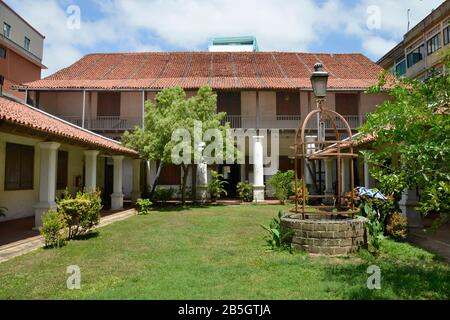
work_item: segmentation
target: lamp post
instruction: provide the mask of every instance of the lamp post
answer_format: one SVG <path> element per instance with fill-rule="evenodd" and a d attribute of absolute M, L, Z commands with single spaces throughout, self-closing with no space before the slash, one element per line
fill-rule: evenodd
<path fill-rule="evenodd" d="M 320 63 L 316 63 L 314 66 L 314 71 L 311 76 L 311 82 L 314 94 L 316 98 L 316 101 L 320 103 L 325 99 L 327 92 L 328 72 L 327 72 L 323 69 L 323 65 Z"/>
<path fill-rule="evenodd" d="M 314 71 L 312 74 L 310 79 L 312 84 L 313 92 L 316 98 L 316 105 L 321 111 L 327 92 L 328 73 L 323 69 L 323 65 L 320 63 L 316 63 L 314 66 Z M 322 143 L 325 139 L 325 124 L 320 117 L 319 112 L 317 115 L 317 128 L 318 140 Z"/>

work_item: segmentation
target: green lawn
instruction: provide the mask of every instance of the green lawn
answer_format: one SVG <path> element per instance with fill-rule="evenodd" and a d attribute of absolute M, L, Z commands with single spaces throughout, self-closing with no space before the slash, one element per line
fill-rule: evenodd
<path fill-rule="evenodd" d="M 258 225 L 268 223 L 281 207 L 267 205 L 227 206 L 192 208 L 168 208 L 146 216 L 137 216 L 102 228 L 88 239 L 73 241 L 63 248 L 46 250 L 42 249 L 0 264 L 0 299 L 203 299 L 365 299 L 370 298 L 407 299 L 450 299 L 450 267 L 432 254 L 408 244 L 385 241 L 380 256 L 375 258 L 365 251 L 349 258 L 310 257 L 305 254 L 290 254 L 286 252 L 267 252 L 263 242 L 264 230 Z M 66 285 L 66 268 L 70 265 L 78 265 L 81 269 L 81 290 L 67 290 Z M 368 290 L 366 286 L 368 265 L 377 264 L 381 269 L 381 290 Z"/>

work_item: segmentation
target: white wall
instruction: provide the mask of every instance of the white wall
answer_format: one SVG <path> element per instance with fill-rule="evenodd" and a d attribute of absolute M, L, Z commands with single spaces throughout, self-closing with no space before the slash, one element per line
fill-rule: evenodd
<path fill-rule="evenodd" d="M 43 52 L 43 37 L 32 28 L 22 19 L 7 7 L 5 5 L 3 2 L 0 2 L 0 23 L 1 33 L 3 36 L 3 23 L 5 22 L 11 26 L 11 40 L 19 46 L 24 49 L 24 38 L 26 35 L 30 40 L 30 52 L 34 55 L 40 60 L 42 60 Z"/>

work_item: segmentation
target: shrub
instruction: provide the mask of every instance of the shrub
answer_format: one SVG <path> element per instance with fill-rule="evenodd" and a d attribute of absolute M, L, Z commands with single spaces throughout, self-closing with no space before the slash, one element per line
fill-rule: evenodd
<path fill-rule="evenodd" d="M 211 170 L 211 180 L 209 184 L 208 185 L 208 190 L 210 194 L 212 201 L 215 202 L 222 194 L 227 195 L 227 191 L 224 189 L 224 185 L 228 183 L 228 182 L 222 180 L 223 176 L 223 175 L 213 170 Z"/>
<path fill-rule="evenodd" d="M 267 231 L 267 235 L 265 237 L 266 243 L 270 250 L 289 250 L 291 253 L 293 250 L 292 246 L 289 240 L 292 236 L 293 232 L 292 230 L 281 230 L 281 219 L 284 215 L 283 211 L 280 210 L 277 217 L 273 217 L 269 225 L 267 226 L 261 225 L 262 228 Z"/>
<path fill-rule="evenodd" d="M 144 215 L 150 214 L 152 203 L 149 199 L 143 199 L 141 198 L 136 200 L 138 201 L 136 202 L 138 209 L 139 214 Z"/>
<path fill-rule="evenodd" d="M 433 185 L 429 185 L 424 191 L 421 200 L 419 210 L 425 215 L 432 212 L 440 214 L 439 218 L 433 221 L 432 230 L 436 231 L 438 227 L 450 220 L 450 183 L 441 181 L 437 184 Z"/>
<path fill-rule="evenodd" d="M 394 212 L 392 215 L 388 216 L 386 226 L 386 231 L 388 235 L 389 235 L 396 240 L 401 241 L 406 239 L 407 233 L 407 219 L 402 214 L 398 212 Z"/>
<path fill-rule="evenodd" d="M 58 201 L 58 211 L 64 215 L 69 228 L 69 239 L 71 239 L 88 232 L 97 225 L 100 223 L 100 212 L 102 208 L 100 192 L 96 191 L 94 192 L 77 192 L 76 196 L 72 197 L 68 192 L 65 192 L 64 197 Z"/>
<path fill-rule="evenodd" d="M 237 185 L 237 192 L 240 199 L 244 202 L 251 202 L 253 199 L 253 185 L 249 183 L 241 182 L 240 181 Z"/>
<path fill-rule="evenodd" d="M 157 202 L 160 203 L 164 203 L 170 200 L 174 197 L 176 191 L 175 189 L 171 187 L 169 188 L 157 187 L 155 190 L 153 199 Z"/>
<path fill-rule="evenodd" d="M 384 239 L 384 230 L 383 223 L 381 222 L 377 213 L 370 205 L 367 205 L 367 215 L 368 221 L 366 225 L 369 236 L 368 242 L 372 249 L 375 254 L 380 249 L 381 243 Z"/>
<path fill-rule="evenodd" d="M 294 194 L 294 181 L 295 173 L 293 170 L 289 170 L 285 172 L 279 171 L 268 180 L 268 184 L 275 189 L 275 197 L 279 200 L 282 205 L 289 197 Z"/>
<path fill-rule="evenodd" d="M 384 239 L 384 229 L 386 217 L 394 212 L 394 200 L 385 196 L 377 189 L 368 189 L 363 187 L 359 187 L 354 191 L 356 195 L 355 200 L 355 205 L 359 207 L 360 211 L 360 214 L 368 219 L 368 221 L 366 225 L 369 236 L 368 242 L 373 252 L 377 253 L 380 248 L 381 243 Z"/>
<path fill-rule="evenodd" d="M 66 239 L 67 235 L 68 227 L 67 222 L 64 215 L 59 212 L 55 211 L 48 211 L 42 218 L 43 222 L 43 226 L 39 228 L 40 234 L 44 237 L 45 241 L 45 246 L 50 247 L 55 246 L 60 247 Z"/>

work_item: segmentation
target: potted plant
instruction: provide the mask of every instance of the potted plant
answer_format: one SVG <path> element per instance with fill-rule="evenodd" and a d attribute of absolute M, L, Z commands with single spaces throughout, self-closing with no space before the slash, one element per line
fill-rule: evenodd
<path fill-rule="evenodd" d="M 208 190 L 210 194 L 212 202 L 215 203 L 220 196 L 223 195 L 227 195 L 227 191 L 224 189 L 224 185 L 228 183 L 227 181 L 221 180 L 223 179 L 223 175 L 213 170 L 211 172 L 211 181 L 208 185 Z"/>

